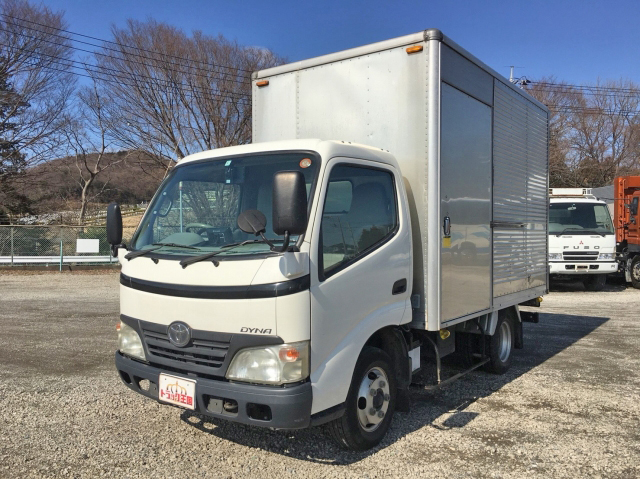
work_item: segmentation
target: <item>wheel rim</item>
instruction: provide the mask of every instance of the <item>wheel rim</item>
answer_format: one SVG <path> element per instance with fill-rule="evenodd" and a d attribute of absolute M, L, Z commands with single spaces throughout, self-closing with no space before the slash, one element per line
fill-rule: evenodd
<path fill-rule="evenodd" d="M 358 393 L 357 407 L 358 419 L 361 427 L 367 432 L 371 432 L 377 429 L 383 421 L 388 409 L 390 400 L 390 390 L 388 378 L 384 370 L 378 367 L 373 367 L 364 376 L 361 382 Z"/>
<path fill-rule="evenodd" d="M 499 358 L 501 362 L 506 362 L 510 355 L 512 338 L 511 331 L 511 327 L 508 321 L 504 321 L 500 326 L 499 337 L 500 341 L 499 346 Z"/>

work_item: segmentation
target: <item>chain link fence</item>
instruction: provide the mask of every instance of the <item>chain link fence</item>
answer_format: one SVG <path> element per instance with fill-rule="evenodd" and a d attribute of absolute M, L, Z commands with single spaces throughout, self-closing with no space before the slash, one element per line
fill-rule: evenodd
<path fill-rule="evenodd" d="M 32 226 L 12 225 L 10 226 L 0 226 L 0 265 L 51 264 L 67 265 L 80 263 L 84 264 L 109 263 L 117 261 L 111 254 L 106 235 L 106 226 L 74 226 L 44 225 Z"/>

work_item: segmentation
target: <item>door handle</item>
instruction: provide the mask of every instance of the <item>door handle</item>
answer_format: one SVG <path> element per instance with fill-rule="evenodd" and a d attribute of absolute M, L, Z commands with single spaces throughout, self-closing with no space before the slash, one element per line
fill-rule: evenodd
<path fill-rule="evenodd" d="M 400 279 L 393 284 L 392 293 L 392 295 L 402 294 L 402 293 L 406 292 L 407 288 L 407 280 L 405 279 Z"/>
<path fill-rule="evenodd" d="M 449 237 L 450 235 L 451 225 L 451 221 L 449 216 L 445 216 L 444 218 L 444 222 L 443 226 L 444 234 L 445 237 Z"/>

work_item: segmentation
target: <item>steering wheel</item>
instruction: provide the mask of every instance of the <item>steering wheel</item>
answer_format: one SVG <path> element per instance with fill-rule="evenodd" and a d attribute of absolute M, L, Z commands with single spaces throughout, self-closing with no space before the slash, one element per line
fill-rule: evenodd
<path fill-rule="evenodd" d="M 185 226 L 185 231 L 190 232 L 192 231 L 190 230 L 196 230 L 195 233 L 200 234 L 208 229 L 212 229 L 215 228 L 211 225 L 204 223 L 190 223 Z"/>

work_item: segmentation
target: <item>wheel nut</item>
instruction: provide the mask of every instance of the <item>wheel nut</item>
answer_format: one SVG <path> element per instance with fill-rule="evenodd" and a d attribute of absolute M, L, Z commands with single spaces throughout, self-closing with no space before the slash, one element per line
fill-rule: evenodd
<path fill-rule="evenodd" d="M 385 414 L 383 411 L 379 411 L 378 413 L 378 417 L 381 418 L 383 418 Z"/>
<path fill-rule="evenodd" d="M 369 415 L 374 416 L 375 416 L 376 411 L 375 408 L 371 407 L 369 411 Z"/>
<path fill-rule="evenodd" d="M 384 400 L 387 401 L 391 400 L 390 399 L 390 395 L 389 394 L 385 394 L 384 396 Z"/>
<path fill-rule="evenodd" d="M 383 380 L 382 379 L 379 383 L 379 387 L 384 388 L 386 386 L 386 382 Z"/>
<path fill-rule="evenodd" d="M 373 397 L 375 397 L 377 393 L 377 391 L 373 389 L 370 389 L 370 395 Z"/>

